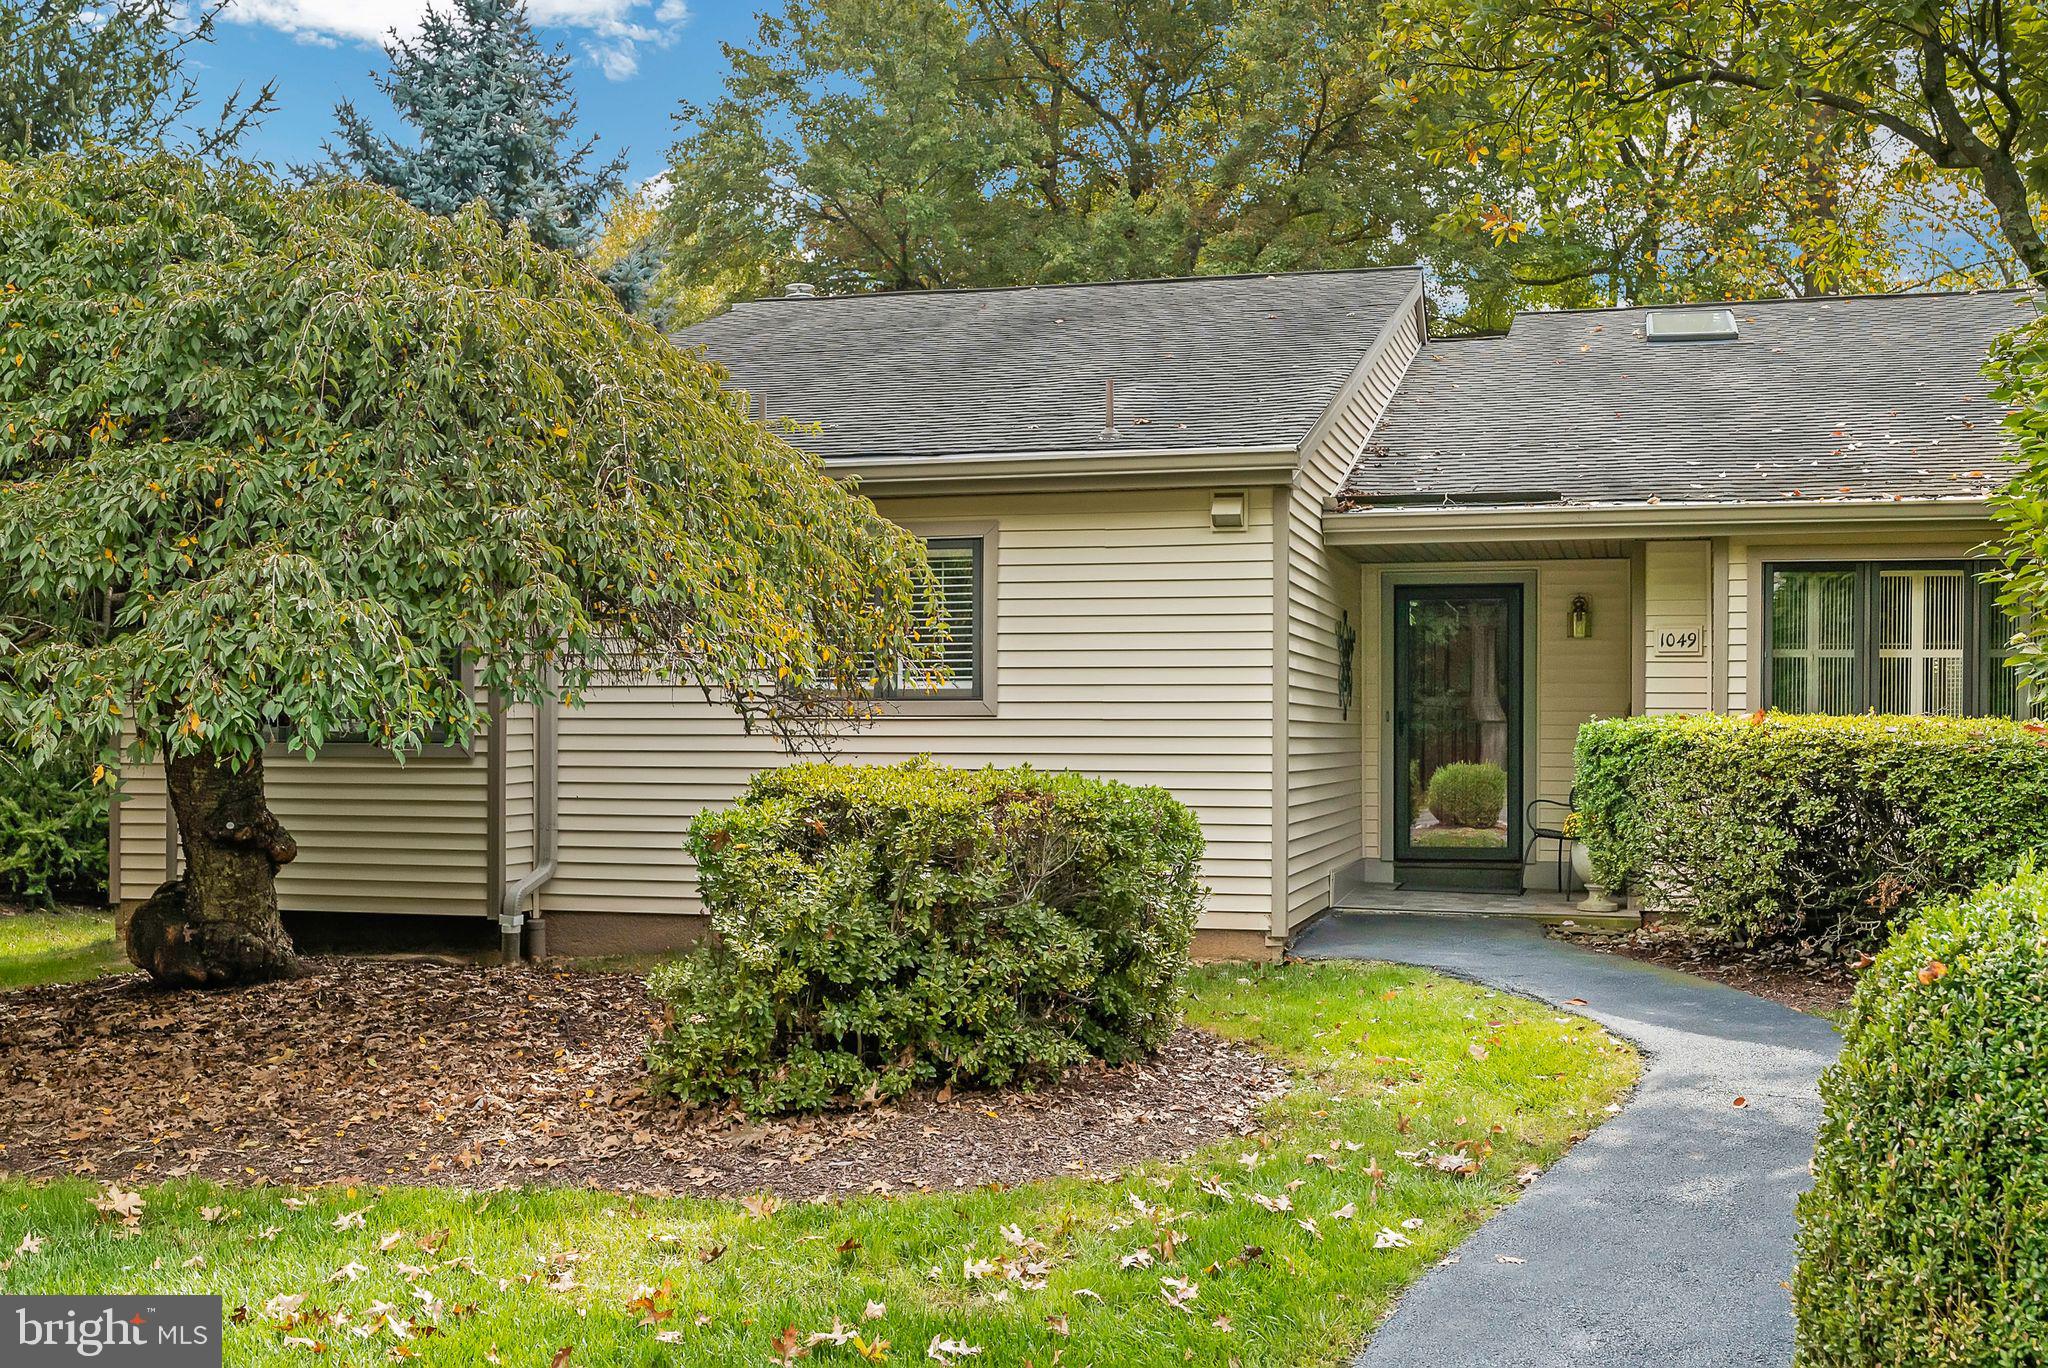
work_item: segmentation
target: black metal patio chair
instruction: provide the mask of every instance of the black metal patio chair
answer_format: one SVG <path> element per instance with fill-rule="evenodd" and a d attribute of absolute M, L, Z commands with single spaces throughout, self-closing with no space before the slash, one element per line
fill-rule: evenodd
<path fill-rule="evenodd" d="M 1570 871 L 1571 848 L 1577 839 L 1568 828 L 1568 819 L 1575 810 L 1575 788 L 1565 801 L 1538 797 L 1528 803 L 1525 810 L 1525 827 L 1530 833 L 1524 852 L 1524 865 L 1528 863 L 1538 843 L 1544 840 L 1555 840 L 1557 879 L 1560 895 L 1567 902 L 1571 900 Z M 1539 813 L 1555 810 L 1556 816 L 1547 821 L 1539 818 Z"/>

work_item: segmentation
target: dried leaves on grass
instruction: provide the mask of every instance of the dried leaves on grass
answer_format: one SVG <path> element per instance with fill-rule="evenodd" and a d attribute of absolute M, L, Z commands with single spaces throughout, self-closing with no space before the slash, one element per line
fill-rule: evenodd
<path fill-rule="evenodd" d="M 1156 1059 L 1121 1069 L 1083 1068 L 1038 1093 L 915 1095 L 893 1106 L 759 1125 L 656 1105 L 643 1092 L 642 1057 L 655 1012 L 638 977 L 525 967 L 492 970 L 421 961 L 309 959 L 307 978 L 220 992 L 158 992 L 138 976 L 16 991 L 0 999 L 0 1170 L 32 1175 L 81 1174 L 132 1181 L 193 1174 L 242 1181 L 569 1185 L 714 1196 L 773 1191 L 790 1197 L 953 1188 L 1119 1169 L 1144 1158 L 1181 1156 L 1216 1138 L 1253 1130 L 1256 1107 L 1285 1088 L 1284 1071 L 1254 1052 L 1184 1028 Z"/>

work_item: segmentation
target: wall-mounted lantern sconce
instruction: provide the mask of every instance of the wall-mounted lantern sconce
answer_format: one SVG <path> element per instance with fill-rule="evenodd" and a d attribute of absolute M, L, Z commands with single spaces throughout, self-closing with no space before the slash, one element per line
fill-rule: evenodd
<path fill-rule="evenodd" d="M 1248 495 L 1243 492 L 1224 492 L 1212 494 L 1211 519 L 1213 529 L 1220 531 L 1242 531 L 1248 528 Z"/>
<path fill-rule="evenodd" d="M 1590 605 L 1585 595 L 1575 595 L 1571 601 L 1569 615 L 1569 636 L 1574 639 L 1583 639 L 1590 637 Z"/>

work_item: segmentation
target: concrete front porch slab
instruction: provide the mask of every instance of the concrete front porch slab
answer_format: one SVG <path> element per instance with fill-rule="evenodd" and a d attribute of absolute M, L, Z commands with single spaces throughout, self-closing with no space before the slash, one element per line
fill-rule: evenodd
<path fill-rule="evenodd" d="M 1549 925 L 1568 923 L 1592 929 L 1614 930 L 1633 929 L 1641 923 L 1638 913 L 1628 910 L 1608 915 L 1583 913 L 1576 908 L 1577 896 L 1568 900 L 1554 891 L 1532 890 L 1520 893 L 1435 890 L 1376 884 L 1362 884 L 1346 889 L 1335 905 L 1335 912 L 1376 915 L 1409 914 L 1445 916 L 1481 916 L 1523 919 Z"/>

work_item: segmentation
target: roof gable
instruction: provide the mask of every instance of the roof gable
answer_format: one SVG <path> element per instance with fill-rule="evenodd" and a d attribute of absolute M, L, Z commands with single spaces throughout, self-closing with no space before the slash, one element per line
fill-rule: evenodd
<path fill-rule="evenodd" d="M 792 439 L 820 456 L 847 458 L 1157 450 L 1250 451 L 1299 447 L 1421 283 L 1414 267 L 1262 276 L 1217 276 L 1090 285 L 779 299 L 742 304 L 677 336 L 729 369 L 732 387 L 751 395 L 765 415 L 819 426 Z M 1108 431 L 1110 382 L 1114 381 L 1114 429 Z"/>
<path fill-rule="evenodd" d="M 2031 318 L 2038 301 L 2024 291 L 1799 299 L 1731 304 L 1740 333 L 1734 340 L 1652 341 L 1642 335 L 1646 308 L 1522 313 L 1503 336 L 1433 342 L 1418 355 L 1339 496 L 1347 506 L 1431 499 L 1508 503 L 1757 502 L 1778 500 L 1982 497 L 2002 482 L 2000 408 L 1980 370 L 1994 338 Z"/>

